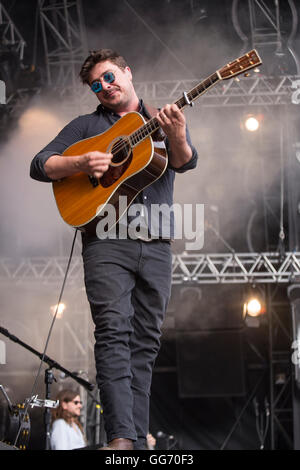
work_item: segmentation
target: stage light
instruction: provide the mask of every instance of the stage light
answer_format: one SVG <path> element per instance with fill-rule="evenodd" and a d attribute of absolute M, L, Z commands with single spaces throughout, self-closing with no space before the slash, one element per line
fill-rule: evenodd
<path fill-rule="evenodd" d="M 266 312 L 265 305 L 263 301 L 259 295 L 255 295 L 248 298 L 248 300 L 244 303 L 244 307 L 243 311 L 244 313 L 244 317 L 247 315 L 253 317 L 257 317 L 265 313 Z"/>
<path fill-rule="evenodd" d="M 243 307 L 243 318 L 247 326 L 252 327 L 259 327 L 261 322 L 260 323 L 260 319 L 265 312 L 266 312 L 265 303 L 260 293 L 254 292 L 250 292 L 247 297 Z"/>
<path fill-rule="evenodd" d="M 250 132 L 254 132 L 258 130 L 260 124 L 258 119 L 254 116 L 248 116 L 245 122 L 245 128 Z"/>
<path fill-rule="evenodd" d="M 264 119 L 264 115 L 261 113 L 250 113 L 244 114 L 244 112 L 241 118 L 240 125 L 241 129 L 248 132 L 253 133 L 257 132 L 261 127 L 263 123 Z"/>
<path fill-rule="evenodd" d="M 64 310 L 66 309 L 66 305 L 64 303 L 60 303 L 58 306 L 57 304 L 55 305 L 50 307 L 51 312 L 53 316 L 56 314 L 56 310 L 57 312 L 56 318 L 61 319 L 63 315 Z"/>
<path fill-rule="evenodd" d="M 244 309 L 249 316 L 255 317 L 259 316 L 262 312 L 262 306 L 260 300 L 256 298 L 252 298 L 247 302 L 245 303 L 244 308 Z"/>

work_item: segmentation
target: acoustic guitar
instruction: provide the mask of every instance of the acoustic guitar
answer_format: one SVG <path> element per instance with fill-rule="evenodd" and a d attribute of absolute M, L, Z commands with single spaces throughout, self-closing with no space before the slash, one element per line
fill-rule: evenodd
<path fill-rule="evenodd" d="M 165 149 L 154 145 L 152 137 L 160 128 L 159 124 L 155 116 L 146 122 L 144 118 L 137 112 L 129 112 L 118 120 L 112 127 L 100 134 L 74 143 L 64 151 L 63 156 L 69 156 L 80 155 L 92 151 L 112 153 L 113 157 L 108 170 L 98 179 L 89 176 L 81 172 L 58 181 L 53 182 L 53 189 L 56 202 L 60 213 L 64 221 L 71 226 L 85 232 L 95 234 L 97 223 L 106 216 L 107 204 L 112 204 L 116 212 L 115 224 L 121 218 L 137 195 L 145 188 L 161 177 L 167 168 L 168 158 Z M 260 65 L 262 62 L 256 50 L 255 48 L 241 57 L 229 63 L 202 81 L 188 92 L 184 92 L 181 98 L 174 103 L 182 110 L 187 106 L 193 105 L 195 100 L 220 81 L 230 79 Z M 119 204 L 120 196 L 126 196 L 126 208 Z"/>

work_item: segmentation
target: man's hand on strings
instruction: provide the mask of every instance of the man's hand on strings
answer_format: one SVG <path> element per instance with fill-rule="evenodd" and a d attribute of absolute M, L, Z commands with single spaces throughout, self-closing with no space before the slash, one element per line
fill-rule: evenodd
<path fill-rule="evenodd" d="M 80 171 L 84 172 L 91 176 L 95 178 L 100 178 L 108 169 L 113 155 L 110 153 L 105 153 L 97 151 L 92 151 L 82 155 L 80 161 Z"/>
<path fill-rule="evenodd" d="M 185 144 L 186 140 L 186 120 L 184 114 L 181 112 L 176 104 L 167 104 L 159 111 L 156 117 L 161 127 L 170 141 L 170 145 L 173 142 L 177 144 Z"/>

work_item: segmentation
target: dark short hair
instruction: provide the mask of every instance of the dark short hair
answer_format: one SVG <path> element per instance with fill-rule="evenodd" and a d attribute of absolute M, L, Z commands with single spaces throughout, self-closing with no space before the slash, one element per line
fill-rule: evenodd
<path fill-rule="evenodd" d="M 79 75 L 81 79 L 82 83 L 86 83 L 89 84 L 89 74 L 91 70 L 95 65 L 99 63 L 107 60 L 117 65 L 119 68 L 124 69 L 128 66 L 124 58 L 115 51 L 110 49 L 98 49 L 100 50 L 90 51 L 90 55 L 87 57 L 81 68 Z"/>

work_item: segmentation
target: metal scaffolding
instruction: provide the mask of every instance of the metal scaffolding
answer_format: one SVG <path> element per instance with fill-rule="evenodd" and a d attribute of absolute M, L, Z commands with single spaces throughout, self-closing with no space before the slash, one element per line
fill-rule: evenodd
<path fill-rule="evenodd" d="M 81 0 L 72 1 L 64 0 L 39 0 L 39 11 L 45 55 L 46 69 L 48 84 L 60 91 L 64 95 L 70 96 L 77 88 L 77 81 L 78 67 L 83 61 L 87 53 L 87 42 Z"/>
<path fill-rule="evenodd" d="M 1 37 L 1 41 L 3 45 L 12 48 L 18 55 L 21 62 L 23 61 L 24 54 L 24 50 L 26 43 L 15 24 L 13 22 L 3 5 L 0 1 L 0 19 Z"/>
<path fill-rule="evenodd" d="M 291 411 L 284 398 L 292 382 L 292 373 L 290 366 L 289 351 L 276 348 L 276 335 L 280 329 L 286 337 L 290 336 L 277 311 L 280 306 L 273 296 L 278 286 L 285 286 L 300 279 L 300 252 L 290 252 L 280 253 L 266 252 L 262 253 L 185 253 L 173 255 L 172 285 L 245 284 L 265 284 L 268 294 L 269 322 L 269 348 L 271 433 L 271 449 L 276 448 L 276 435 L 281 433 L 291 447 L 290 437 L 283 426 L 281 418 Z M 293 46 L 298 17 L 293 0 L 287 0 L 290 7 L 292 22 L 292 28 L 286 41 L 282 35 L 280 20 L 280 2 L 274 1 L 271 6 L 262 0 L 248 0 L 247 5 L 249 12 L 249 34 L 243 32 L 240 20 L 241 0 L 232 0 L 232 21 L 236 31 L 243 42 L 243 52 L 251 47 L 264 48 L 272 48 L 279 58 L 286 49 L 295 66 L 296 74 L 266 75 L 253 73 L 249 77 L 236 80 L 228 80 L 218 84 L 201 97 L 201 107 L 266 107 L 299 104 L 300 74 L 299 60 Z M 60 95 L 67 98 L 76 93 L 76 99 L 71 106 L 85 110 L 85 104 L 90 101 L 91 92 L 86 86 L 79 97 L 77 77 L 78 67 L 86 56 L 87 50 L 85 27 L 81 5 L 81 1 L 53 0 L 38 0 L 39 12 L 45 56 L 47 81 Z M 10 280 L 18 284 L 34 282 L 59 285 L 63 280 L 68 261 L 67 257 L 37 257 L 20 259 L 6 258 L 0 259 L 0 281 Z M 174 101 L 197 84 L 199 80 L 172 80 L 135 83 L 137 94 L 147 101 L 157 106 Z M 7 41 L 19 41 L 18 50 L 22 59 L 25 44 L 0 3 L 0 24 L 5 24 Z M 68 284 L 75 287 L 83 280 L 82 257 L 73 257 L 69 273 Z M 76 346 L 76 352 L 81 353 L 80 340 L 70 323 L 65 325 L 62 336 L 71 337 Z M 278 364 L 287 370 L 285 382 L 279 390 L 275 378 Z M 22 100 L 17 103 L 22 109 Z M 199 6 L 194 2 L 194 7 Z"/>
<path fill-rule="evenodd" d="M 269 2 L 265 0 L 248 0 L 248 3 L 241 0 L 232 0 L 231 16 L 232 22 L 237 34 L 243 42 L 243 50 L 246 51 L 250 44 L 252 48 L 264 49 L 280 58 L 287 54 L 292 61 L 298 76 L 300 73 L 300 65 L 299 58 L 294 47 L 294 41 L 297 30 L 298 22 L 298 13 L 294 0 L 287 0 L 283 2 L 276 0 Z M 286 23 L 283 27 L 284 14 L 290 19 L 288 30 Z"/>
<path fill-rule="evenodd" d="M 267 106 L 292 104 L 298 97 L 300 85 L 300 76 L 285 75 L 283 76 L 266 76 L 261 74 L 254 73 L 246 78 L 227 80 L 210 89 L 207 93 L 201 96 L 201 107 L 224 107 Z M 197 85 L 198 80 L 169 80 L 149 82 L 139 82 L 135 84 L 138 95 L 149 101 L 159 105 L 174 101 L 180 97 L 183 91 L 188 91 Z"/>
<path fill-rule="evenodd" d="M 208 254 L 194 253 L 173 254 L 172 285 L 191 284 L 248 284 L 287 284 L 300 279 L 300 252 L 288 252 L 284 254 L 276 253 L 212 253 Z M 68 257 L 33 257 L 20 259 L 6 258 L 0 258 L 0 281 L 12 280 L 18 283 L 37 281 L 45 284 L 62 282 L 68 261 Z M 68 277 L 68 283 L 74 284 L 82 281 L 83 277 L 82 258 L 75 255 L 72 260 Z"/>
<path fill-rule="evenodd" d="M 24 51 L 26 44 L 24 39 L 1 2 L 0 3 L 0 20 L 1 42 L 1 48 L 5 54 L 7 60 L 10 53 L 15 59 L 18 58 L 20 68 L 22 66 L 24 55 Z M 14 89 L 11 84 L 6 83 L 6 88 L 5 107 L 1 108 L 5 111 L 5 118 L 13 113 L 16 114 L 25 107 L 28 101 L 28 94 L 27 90 L 21 89 Z M 10 72 L 15 76 L 17 72 L 15 69 Z M 9 80 L 9 76 L 5 78 Z M 6 72 L 9 73 L 8 69 Z M 4 126 L 6 123 L 5 119 Z M 14 67 L 16 67 L 15 63 Z"/>

